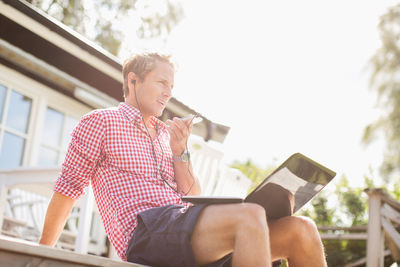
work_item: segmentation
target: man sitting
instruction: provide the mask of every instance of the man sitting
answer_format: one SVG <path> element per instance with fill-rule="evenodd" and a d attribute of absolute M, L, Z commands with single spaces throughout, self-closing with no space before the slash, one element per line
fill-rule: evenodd
<path fill-rule="evenodd" d="M 168 56 L 151 53 L 134 55 L 123 64 L 123 90 L 125 102 L 114 108 L 95 110 L 84 116 L 72 133 L 72 137 L 65 160 L 55 186 L 55 191 L 48 208 L 40 244 L 52 245 L 56 243 L 74 203 L 82 194 L 85 187 L 91 183 L 97 205 L 103 221 L 107 235 L 122 260 L 154 266 L 196 266 L 200 265 L 219 266 L 230 263 L 234 266 L 271 266 L 271 261 L 287 258 L 290 266 L 326 266 L 322 244 L 315 224 L 307 218 L 291 216 L 267 221 L 265 209 L 255 204 L 197 205 L 193 206 L 180 200 L 182 195 L 199 195 L 201 190 L 198 179 L 194 176 L 187 149 L 187 141 L 192 128 L 192 121 L 175 118 L 164 123 L 156 118 L 161 115 L 172 95 L 175 69 Z"/>

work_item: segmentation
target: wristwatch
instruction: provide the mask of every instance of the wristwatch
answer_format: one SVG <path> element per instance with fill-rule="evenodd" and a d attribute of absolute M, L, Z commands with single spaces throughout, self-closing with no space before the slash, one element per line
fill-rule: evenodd
<path fill-rule="evenodd" d="M 188 150 L 186 149 L 185 149 L 182 155 L 178 156 L 173 156 L 173 161 L 176 162 L 188 162 L 190 158 L 190 154 Z"/>

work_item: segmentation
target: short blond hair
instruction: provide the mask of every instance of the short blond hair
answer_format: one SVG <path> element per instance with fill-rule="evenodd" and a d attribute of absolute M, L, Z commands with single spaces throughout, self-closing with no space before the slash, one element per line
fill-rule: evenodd
<path fill-rule="evenodd" d="M 128 74 L 131 72 L 135 73 L 138 77 L 140 81 L 143 81 L 147 74 L 152 71 L 155 67 L 157 61 L 165 62 L 171 65 L 175 69 L 175 65 L 172 61 L 172 56 L 169 54 L 163 54 L 155 52 L 147 52 L 145 53 L 135 54 L 128 58 L 124 61 L 122 70 L 123 78 L 123 96 L 125 97 L 129 94 L 128 79 Z"/>

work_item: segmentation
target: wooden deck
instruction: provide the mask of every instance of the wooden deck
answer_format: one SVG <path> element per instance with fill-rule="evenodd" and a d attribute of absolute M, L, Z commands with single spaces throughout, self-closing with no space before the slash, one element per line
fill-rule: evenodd
<path fill-rule="evenodd" d="M 143 265 L 128 263 L 97 256 L 87 255 L 40 245 L 39 244 L 9 237 L 4 236 L 0 236 L 0 266 L 13 266 L 17 267 L 34 266 L 42 266 L 73 267 L 71 266 L 82 267 L 93 266 L 116 267 L 143 267 Z"/>

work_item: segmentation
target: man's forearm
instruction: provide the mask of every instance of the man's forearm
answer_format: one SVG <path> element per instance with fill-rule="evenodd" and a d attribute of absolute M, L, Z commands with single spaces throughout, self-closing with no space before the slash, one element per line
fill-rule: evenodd
<path fill-rule="evenodd" d="M 183 193 L 187 195 L 200 195 L 201 191 L 201 187 L 199 181 L 195 175 L 194 175 L 192 167 L 190 163 L 188 162 L 174 162 L 174 170 L 176 181 L 178 185 L 178 189 Z"/>
<path fill-rule="evenodd" d="M 71 211 L 74 204 L 75 200 L 56 192 L 53 195 L 48 207 L 46 215 L 43 229 L 41 237 L 39 243 L 45 245 L 54 246 L 58 239 L 60 234 Z"/>

